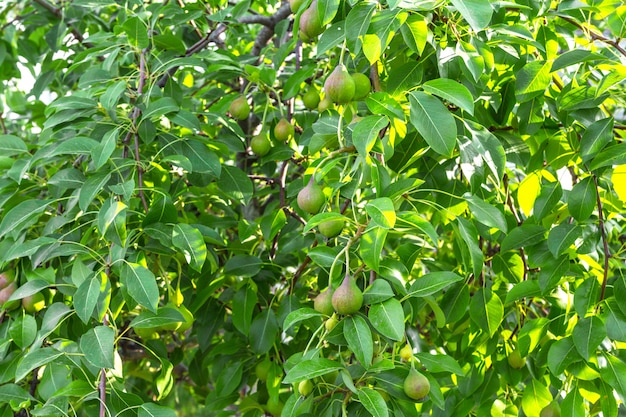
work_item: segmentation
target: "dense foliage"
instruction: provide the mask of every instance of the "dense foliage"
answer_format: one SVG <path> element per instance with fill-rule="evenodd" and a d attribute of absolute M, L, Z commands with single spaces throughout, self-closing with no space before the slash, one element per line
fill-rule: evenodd
<path fill-rule="evenodd" d="M 555 1 L 533 0 L 362 0 L 270 1 L 4 0 L 0 10 L 0 417 L 15 416 L 277 416 L 556 416 L 617 416 L 626 414 L 626 269 L 624 264 L 626 184 L 626 49 L 626 8 L 620 0 Z"/>

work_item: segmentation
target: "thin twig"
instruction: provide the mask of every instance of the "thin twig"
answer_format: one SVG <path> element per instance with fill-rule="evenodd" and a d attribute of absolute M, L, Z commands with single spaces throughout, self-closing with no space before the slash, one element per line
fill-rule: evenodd
<path fill-rule="evenodd" d="M 45 0 L 33 0 L 39 5 L 53 14 L 61 21 L 65 21 L 61 9 L 57 8 L 49 3 Z M 72 34 L 76 39 L 80 43 L 84 46 L 91 49 L 94 45 L 91 43 L 85 41 L 83 36 L 70 22 L 65 22 L 66 25 L 70 30 Z"/>
<path fill-rule="evenodd" d="M 615 40 L 610 39 L 587 28 L 582 25 L 571 18 L 563 15 L 557 15 L 562 19 L 575 26 L 579 29 L 586 33 L 593 40 L 602 42 L 613 47 L 618 51 L 624 56 L 626 57 L 626 49 L 620 46 L 619 42 Z"/>

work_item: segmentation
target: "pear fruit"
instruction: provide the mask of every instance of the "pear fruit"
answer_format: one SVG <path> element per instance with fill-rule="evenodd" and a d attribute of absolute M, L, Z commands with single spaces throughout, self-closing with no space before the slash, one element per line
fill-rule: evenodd
<path fill-rule="evenodd" d="M 266 356 L 262 361 L 256 364 L 255 369 L 255 374 L 257 378 L 261 381 L 266 381 L 268 377 L 271 366 L 271 362 L 268 356 Z"/>
<path fill-rule="evenodd" d="M 250 141 L 250 147 L 253 153 L 259 156 L 263 156 L 267 154 L 271 149 L 271 141 L 266 133 L 259 133 L 253 137 Z"/>
<path fill-rule="evenodd" d="M 334 108 L 334 104 L 331 99 L 327 96 L 326 96 L 322 99 L 321 99 L 319 103 L 317 108 L 319 113 L 321 113 L 327 110 L 331 110 Z"/>
<path fill-rule="evenodd" d="M 16 308 L 19 304 L 19 300 L 11 301 L 12 302 L 7 302 L 9 298 L 10 298 L 17 288 L 17 284 L 14 282 L 10 282 L 5 286 L 0 289 L 0 308 L 4 308 L 10 310 Z"/>
<path fill-rule="evenodd" d="M 46 305 L 44 295 L 41 293 L 36 293 L 31 295 L 27 296 L 22 299 L 22 305 L 24 309 L 27 313 L 35 313 L 43 309 Z"/>
<path fill-rule="evenodd" d="M 519 349 L 515 348 L 509 354 L 507 358 L 507 360 L 510 366 L 516 369 L 520 369 L 524 367 L 526 363 L 526 358 L 522 357 L 520 352 Z"/>
<path fill-rule="evenodd" d="M 283 404 L 278 397 L 270 397 L 266 405 L 266 408 L 268 412 L 272 415 L 276 417 L 279 417 L 281 414 L 284 406 L 284 402 Z"/>
<path fill-rule="evenodd" d="M 310 110 L 317 109 L 320 102 L 320 97 L 318 92 L 314 86 L 310 86 L 307 91 L 303 94 L 302 99 L 303 103 L 306 108 Z"/>
<path fill-rule="evenodd" d="M 319 13 L 317 4 L 317 0 L 314 0 L 311 4 L 302 14 L 300 18 L 300 33 L 303 40 L 310 40 L 320 35 L 324 30 Z"/>
<path fill-rule="evenodd" d="M 249 117 L 251 109 L 247 101 L 246 97 L 242 95 L 238 97 L 230 103 L 229 111 L 231 116 L 239 120 L 245 120 Z"/>
<path fill-rule="evenodd" d="M 297 12 L 300 8 L 304 2 L 304 0 L 289 0 L 290 8 L 293 13 Z"/>
<path fill-rule="evenodd" d="M 311 214 L 315 214 L 319 212 L 325 203 L 326 199 L 322 188 L 315 183 L 313 175 L 309 182 L 297 195 L 297 201 L 298 205 L 302 210 Z"/>
<path fill-rule="evenodd" d="M 334 220 L 330 220 L 323 222 L 318 225 L 318 230 L 324 237 L 329 238 L 333 238 L 339 235 L 343 230 L 345 223 L 342 219 L 335 219 Z"/>
<path fill-rule="evenodd" d="M 326 290 L 321 292 L 315 297 L 314 302 L 314 309 L 319 312 L 325 315 L 329 316 L 334 313 L 334 309 L 332 303 L 332 297 L 334 293 L 333 289 L 329 286 Z"/>
<path fill-rule="evenodd" d="M 412 399 L 416 400 L 420 400 L 427 396 L 430 391 L 430 384 L 427 378 L 413 367 L 411 367 L 408 375 L 405 379 L 403 385 L 405 394 Z"/>
<path fill-rule="evenodd" d="M 314 386 L 311 380 L 307 379 L 300 382 L 298 386 L 298 391 L 302 396 L 306 397 L 311 394 L 314 388 Z"/>
<path fill-rule="evenodd" d="M 413 358 L 413 350 L 409 344 L 408 343 L 399 351 L 400 356 L 404 361 L 408 361 Z"/>
<path fill-rule="evenodd" d="M 274 135 L 277 140 L 284 142 L 288 140 L 294 136 L 294 126 L 290 123 L 283 117 L 276 125 L 274 128 Z"/>
<path fill-rule="evenodd" d="M 355 84 L 355 89 L 354 100 L 361 100 L 365 98 L 369 93 L 371 89 L 371 83 L 369 77 L 361 73 L 355 73 L 351 75 L 351 76 Z"/>
<path fill-rule="evenodd" d="M 344 104 L 350 102 L 354 97 L 356 88 L 355 83 L 351 75 L 347 71 L 344 65 L 338 65 L 327 78 L 324 85 L 325 91 L 332 101 L 338 104 Z"/>
<path fill-rule="evenodd" d="M 561 415 L 561 411 L 559 403 L 557 401 L 553 401 L 550 403 L 542 409 L 540 413 L 540 417 L 560 417 Z"/>
<path fill-rule="evenodd" d="M 360 310 L 363 303 L 363 293 L 357 285 L 354 277 L 349 274 L 346 274 L 342 283 L 335 291 L 332 297 L 332 304 L 335 310 L 339 314 L 353 314 Z"/>

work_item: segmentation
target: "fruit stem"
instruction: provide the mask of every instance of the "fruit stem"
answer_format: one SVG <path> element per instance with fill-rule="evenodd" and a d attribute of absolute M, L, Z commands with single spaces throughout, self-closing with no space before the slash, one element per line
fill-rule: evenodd
<path fill-rule="evenodd" d="M 343 66 L 343 63 L 345 52 L 347 45 L 347 39 L 344 38 L 344 40 L 341 49 L 339 60 L 339 65 Z"/>

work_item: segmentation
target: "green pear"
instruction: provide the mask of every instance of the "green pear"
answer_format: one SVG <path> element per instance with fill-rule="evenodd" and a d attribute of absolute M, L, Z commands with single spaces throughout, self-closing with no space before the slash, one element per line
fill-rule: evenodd
<path fill-rule="evenodd" d="M 360 310 L 363 303 L 363 294 L 359 287 L 357 286 L 355 278 L 349 274 L 346 274 L 342 283 L 335 291 L 332 297 L 332 304 L 335 310 L 339 314 L 353 314 Z"/>
<path fill-rule="evenodd" d="M 412 366 L 407 377 L 405 378 L 403 386 L 405 394 L 409 397 L 415 400 L 420 400 L 427 396 L 430 391 L 430 384 L 427 378 Z"/>

